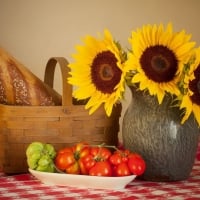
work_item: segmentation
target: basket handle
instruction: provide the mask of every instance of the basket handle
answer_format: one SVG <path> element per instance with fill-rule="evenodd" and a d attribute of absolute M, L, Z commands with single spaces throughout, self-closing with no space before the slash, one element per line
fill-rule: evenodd
<path fill-rule="evenodd" d="M 62 105 L 65 106 L 71 106 L 72 104 L 72 86 L 67 82 L 67 78 L 70 76 L 69 73 L 70 70 L 68 66 L 68 61 L 63 57 L 53 57 L 49 59 L 46 65 L 44 78 L 44 82 L 50 86 L 52 89 L 53 87 L 54 80 L 55 68 L 57 64 L 58 63 L 60 67 L 62 78 Z"/>

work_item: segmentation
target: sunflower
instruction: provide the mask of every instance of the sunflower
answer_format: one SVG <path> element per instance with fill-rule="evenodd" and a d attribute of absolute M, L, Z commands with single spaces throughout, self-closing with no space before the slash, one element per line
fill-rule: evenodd
<path fill-rule="evenodd" d="M 80 100 L 85 99 L 89 99 L 85 106 L 87 110 L 90 109 L 89 114 L 91 114 L 99 108 L 103 103 L 107 115 L 110 116 L 112 112 L 113 107 L 123 96 L 125 88 L 125 75 L 129 70 L 124 65 L 125 58 L 125 54 L 119 44 L 113 40 L 111 33 L 107 30 L 104 31 L 104 36 L 97 39 L 91 36 L 86 36 L 83 41 L 85 43 L 76 47 L 77 53 L 73 55 L 75 61 L 69 64 L 69 66 L 71 69 L 71 76 L 68 80 L 68 82 L 77 87 L 73 92 L 74 97 Z"/>
<path fill-rule="evenodd" d="M 197 48 L 195 52 L 195 59 L 193 63 L 190 67 L 188 73 L 185 75 L 184 82 L 185 93 L 184 93 L 181 101 L 180 108 L 185 110 L 184 115 L 182 119 L 182 123 L 184 123 L 189 117 L 191 113 L 193 113 L 199 125 L 200 125 L 200 48 Z"/>
<path fill-rule="evenodd" d="M 174 33 L 173 30 L 172 24 L 169 23 L 165 30 L 162 24 L 158 25 L 146 25 L 132 33 L 131 37 L 129 39 L 131 46 L 131 50 L 128 54 L 128 59 L 126 65 L 130 68 L 131 66 L 133 71 L 134 69 L 136 73 L 132 78 L 131 83 L 139 83 L 139 90 L 148 90 L 151 95 L 156 95 L 158 100 L 159 104 L 161 104 L 166 92 L 177 95 L 181 94 L 177 85 L 184 65 L 190 57 L 190 50 L 194 47 L 195 43 L 190 41 L 191 36 L 186 34 L 184 30 L 183 31 Z"/>

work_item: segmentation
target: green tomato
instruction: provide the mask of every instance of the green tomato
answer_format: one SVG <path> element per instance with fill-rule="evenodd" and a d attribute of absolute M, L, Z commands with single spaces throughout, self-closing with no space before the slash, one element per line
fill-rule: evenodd
<path fill-rule="evenodd" d="M 33 170 L 37 168 L 38 164 L 36 163 L 38 162 L 32 159 L 28 158 L 27 161 L 27 163 L 30 169 L 34 169 Z"/>
<path fill-rule="evenodd" d="M 55 172 L 55 169 L 53 164 L 46 166 L 39 166 L 35 169 L 38 171 L 49 172 Z"/>
<path fill-rule="evenodd" d="M 55 168 L 53 163 L 51 164 L 47 167 L 46 173 L 47 172 L 55 172 Z"/>
<path fill-rule="evenodd" d="M 38 162 L 42 154 L 43 144 L 39 142 L 33 142 L 35 143 L 31 143 L 28 147 L 26 151 L 27 161 L 27 165 L 28 163 L 29 168 L 34 169 L 38 166 Z"/>
<path fill-rule="evenodd" d="M 50 155 L 45 154 L 47 155 L 42 155 L 38 162 L 38 165 L 41 166 L 49 166 L 47 165 L 51 164 L 52 160 L 49 156 Z"/>
<path fill-rule="evenodd" d="M 56 152 L 53 146 L 54 145 L 49 144 L 45 144 L 44 147 L 44 151 L 48 153 L 48 154 L 52 159 L 55 158 L 56 154 Z"/>
<path fill-rule="evenodd" d="M 26 156 L 29 157 L 36 152 L 41 152 L 44 148 L 44 144 L 40 142 L 34 142 L 30 144 L 29 145 L 26 150 Z"/>
<path fill-rule="evenodd" d="M 36 152 L 32 154 L 32 155 L 27 158 L 27 162 L 28 166 L 32 169 L 34 169 L 38 166 L 38 162 L 41 157 L 41 152 L 36 151 Z"/>
<path fill-rule="evenodd" d="M 29 168 L 40 171 L 53 172 L 54 172 L 54 159 L 56 155 L 56 152 L 52 144 L 44 144 L 40 142 L 34 142 L 30 144 L 29 145 L 26 150 L 27 162 Z"/>
<path fill-rule="evenodd" d="M 38 162 L 38 167 L 35 169 L 39 171 L 54 172 L 54 166 L 53 161 L 50 156 L 46 154 L 47 155 L 43 155 Z"/>

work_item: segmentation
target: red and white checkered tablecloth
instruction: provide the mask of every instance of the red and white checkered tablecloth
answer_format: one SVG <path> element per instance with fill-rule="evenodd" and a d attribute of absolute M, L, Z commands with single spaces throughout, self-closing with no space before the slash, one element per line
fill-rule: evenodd
<path fill-rule="evenodd" d="M 67 199 L 71 200 L 82 199 L 87 200 L 91 199 L 106 200 L 132 200 L 137 199 L 141 200 L 143 199 L 166 200 L 191 200 L 200 199 L 200 161 L 196 161 L 191 175 L 189 179 L 185 181 L 175 182 L 150 182 L 138 180 L 135 180 L 128 185 L 125 189 L 119 190 L 111 190 L 89 189 L 84 189 L 68 187 L 60 186 L 48 186 L 43 184 L 38 180 L 29 174 L 26 174 L 11 176 L 0 177 L 0 200 L 25 199 L 32 199 L 30 200 L 38 199 L 45 200 L 49 199 L 62 200 Z"/>
<path fill-rule="evenodd" d="M 62 186 L 48 186 L 42 183 L 31 175 L 29 174 L 24 174 L 12 176 L 6 176 L 2 175 L 0 178 L 0 200 L 16 200 L 18 199 L 23 200 L 27 199 L 36 200 L 72 200 L 81 199 L 88 200 L 92 199 L 103 200 L 143 200 L 147 199 L 162 200 L 195 200 L 200 199 L 200 152 L 198 152 L 196 160 L 191 175 L 188 180 L 175 182 L 151 182 L 139 180 L 137 179 L 131 182 L 125 189 L 117 190 L 86 189 L 84 189 Z"/>

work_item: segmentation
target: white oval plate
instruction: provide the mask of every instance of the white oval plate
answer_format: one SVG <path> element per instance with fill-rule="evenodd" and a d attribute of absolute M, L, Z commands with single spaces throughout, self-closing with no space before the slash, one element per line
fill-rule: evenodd
<path fill-rule="evenodd" d="M 82 175 L 66 174 L 58 173 L 54 173 L 42 172 L 30 169 L 29 168 L 29 172 L 43 183 L 49 185 L 72 186 L 71 187 L 91 188 L 102 189 L 121 189 L 125 188 L 126 185 L 135 179 L 136 175 L 125 176 L 119 177 L 110 177 L 96 176 Z"/>

